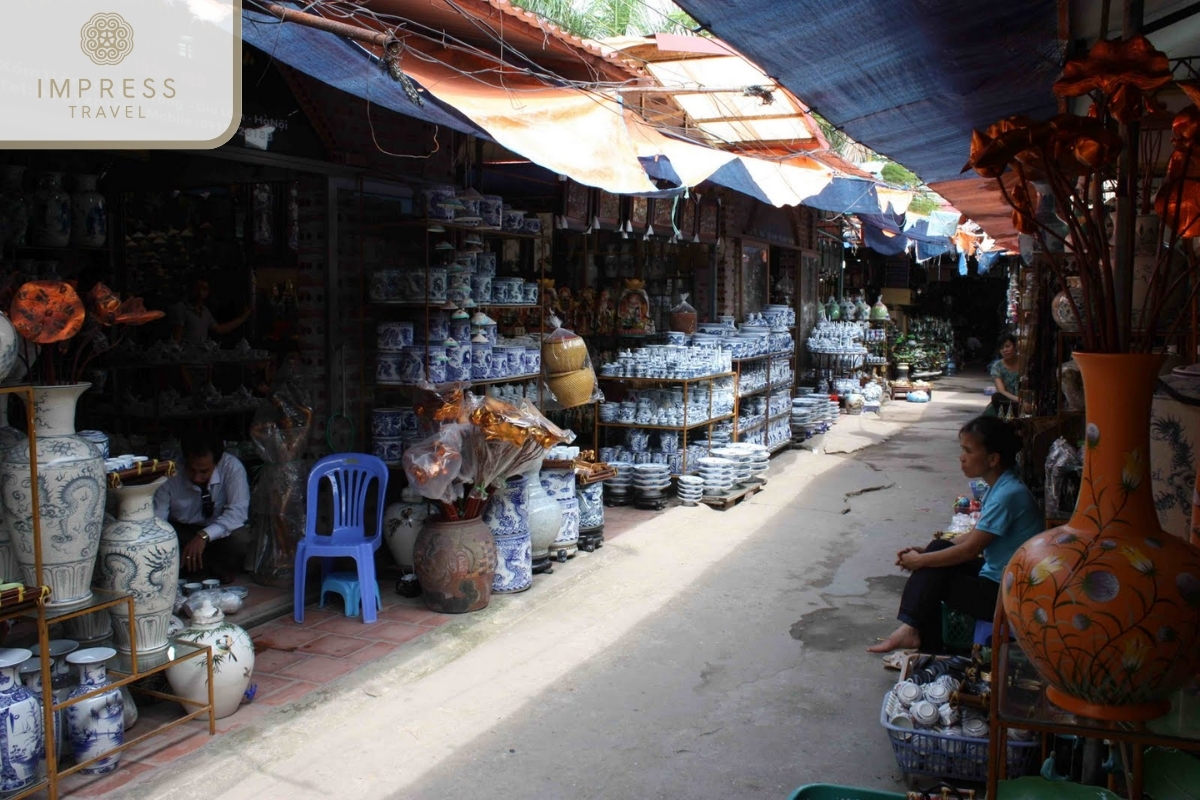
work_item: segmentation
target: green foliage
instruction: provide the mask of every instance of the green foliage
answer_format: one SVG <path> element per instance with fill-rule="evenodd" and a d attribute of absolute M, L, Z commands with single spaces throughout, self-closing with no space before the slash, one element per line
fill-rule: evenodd
<path fill-rule="evenodd" d="M 908 188 L 914 188 L 918 186 L 922 183 L 918 176 L 914 173 L 900 165 L 894 162 L 889 162 L 881 170 L 880 175 L 883 180 L 892 185 Z"/>
<path fill-rule="evenodd" d="M 919 215 L 926 216 L 941 207 L 940 203 L 932 195 L 925 193 L 917 193 L 913 198 L 908 207 L 908 212 Z"/>
<path fill-rule="evenodd" d="M 531 12 L 581 38 L 597 39 L 625 36 L 643 36 L 662 31 L 688 33 L 698 27 L 697 23 L 683 11 L 677 8 L 664 14 L 655 12 L 641 0 L 513 0 L 514 5 Z"/>

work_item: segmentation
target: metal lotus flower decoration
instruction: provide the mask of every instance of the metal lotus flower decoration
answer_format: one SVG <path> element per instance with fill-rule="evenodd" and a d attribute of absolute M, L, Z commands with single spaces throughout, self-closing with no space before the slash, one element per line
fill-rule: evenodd
<path fill-rule="evenodd" d="M 89 293 L 87 309 L 72 283 L 58 280 L 28 281 L 17 289 L 10 307 L 10 318 L 18 333 L 30 342 L 43 347 L 42 360 L 43 379 L 47 385 L 55 384 L 62 366 L 68 367 L 67 377 L 70 382 L 78 382 L 88 364 L 95 358 L 119 343 L 128 327 L 141 325 L 162 318 L 165 314 L 161 311 L 147 311 L 141 298 L 130 298 L 124 301 L 104 284 L 98 282 Z M 118 329 L 114 335 L 106 335 L 103 328 Z"/>
<path fill-rule="evenodd" d="M 1181 240 L 1200 237 L 1200 109 L 1190 106 L 1175 117 L 1172 132 L 1173 148 L 1165 179 L 1153 204 L 1159 215 L 1158 249 L 1138 317 L 1141 330 L 1133 330 L 1134 309 L 1120 303 L 1113 275 L 1132 273 L 1132 263 L 1119 263 L 1108 235 L 1110 211 L 1105 206 L 1106 186 L 1121 178 L 1122 154 L 1135 153 L 1135 170 L 1145 158 L 1135 123 L 1146 114 L 1163 111 L 1154 94 L 1173 81 L 1168 58 L 1141 36 L 1122 41 L 1101 40 L 1084 58 L 1069 60 L 1053 90 L 1062 97 L 1091 96 L 1093 103 L 1087 116 L 1060 114 L 1044 122 L 1020 115 L 1004 119 L 972 135 L 970 158 L 963 171 L 972 169 L 982 177 L 997 179 L 1017 231 L 1036 238 L 1061 285 L 1066 286 L 1072 263 L 1080 278 L 1082 300 L 1067 294 L 1087 352 L 1149 351 L 1153 347 L 1165 306 L 1182 288 L 1189 288 L 1193 300 L 1200 281 L 1187 282 L 1194 276 L 1192 248 L 1179 247 Z M 1046 197 L 1053 198 L 1057 216 L 1050 221 L 1036 211 Z M 1180 82 L 1176 85 L 1200 105 L 1200 84 Z M 1149 177 L 1145 178 L 1146 207 L 1149 203 Z M 1179 259 L 1187 259 L 1189 269 L 1178 269 Z"/>

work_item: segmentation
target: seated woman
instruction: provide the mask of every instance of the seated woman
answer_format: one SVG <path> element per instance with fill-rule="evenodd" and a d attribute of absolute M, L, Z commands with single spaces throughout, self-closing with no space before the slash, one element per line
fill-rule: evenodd
<path fill-rule="evenodd" d="M 989 416 L 999 416 L 1006 408 L 1019 403 L 1019 387 L 1020 379 L 1016 336 L 1006 335 L 1000 339 L 999 358 L 990 365 L 989 372 L 993 380 L 995 391 L 991 403 L 984 413 Z"/>
<path fill-rule="evenodd" d="M 966 477 L 983 479 L 990 487 L 982 503 L 980 517 L 973 530 L 953 541 L 935 540 L 923 548 L 911 547 L 898 552 L 897 565 L 912 573 L 905 586 L 898 615 L 901 624 L 886 640 L 868 648 L 868 652 L 883 653 L 902 648 L 918 648 L 927 654 L 941 651 L 941 603 L 981 621 L 993 619 L 1001 578 L 1008 561 L 1020 545 L 1043 530 L 1043 518 L 1034 497 L 1013 470 L 1022 440 L 1009 424 L 995 417 L 981 416 L 967 423 L 959 432 L 961 468 Z"/>

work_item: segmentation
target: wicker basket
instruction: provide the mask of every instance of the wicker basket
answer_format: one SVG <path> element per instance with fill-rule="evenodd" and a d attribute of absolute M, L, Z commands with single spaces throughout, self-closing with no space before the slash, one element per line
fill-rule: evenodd
<path fill-rule="evenodd" d="M 547 375 L 563 375 L 581 370 L 584 366 L 587 356 L 587 348 L 584 339 L 577 336 L 542 343 L 542 361 Z"/>
<path fill-rule="evenodd" d="M 585 404 L 591 401 L 596 381 L 595 372 L 590 367 L 573 371 L 565 374 L 547 376 L 547 383 L 555 398 L 564 409 Z"/>

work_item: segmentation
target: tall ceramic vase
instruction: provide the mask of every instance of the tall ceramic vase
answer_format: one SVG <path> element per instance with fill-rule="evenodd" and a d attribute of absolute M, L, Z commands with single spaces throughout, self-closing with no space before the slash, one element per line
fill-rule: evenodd
<path fill-rule="evenodd" d="M 91 384 L 81 384 L 40 387 L 34 388 L 34 408 L 29 410 L 35 425 L 43 580 L 52 592 L 47 606 L 61 608 L 85 604 L 91 599 L 91 585 L 104 518 L 105 492 L 104 462 L 98 447 L 75 434 L 76 401 Z M 0 453 L 0 501 L 23 581 L 31 586 L 40 584 L 35 570 L 30 458 L 28 446 L 17 446 Z"/>
<path fill-rule="evenodd" d="M 4 517 L 0 514 L 0 578 L 4 581 L 20 581 L 20 576 L 11 539 L 11 535 Z M 0 464 L 4 458 L 3 454 L 5 450 L 21 443 L 25 440 L 24 433 L 8 425 L 7 415 L 9 396 L 0 396 Z"/>
<path fill-rule="evenodd" d="M 414 571 L 421 585 L 426 605 L 432 610 L 445 613 L 463 613 L 484 609 L 490 601 L 493 580 L 497 562 L 496 548 L 491 530 L 480 518 L 449 523 L 440 519 L 428 521 L 417 537 L 414 548 Z"/>
<path fill-rule="evenodd" d="M 121 752 L 98 758 L 124 743 L 124 714 L 122 694 L 117 688 L 111 688 L 95 696 L 65 708 L 66 722 L 73 752 L 77 763 L 96 758 L 100 760 L 81 770 L 84 774 L 103 774 L 115 770 L 120 760 Z M 69 662 L 79 668 L 80 685 L 69 694 L 69 699 L 79 698 L 108 686 L 106 662 L 116 654 L 111 648 L 90 648 L 72 653 L 67 657 Z"/>
<path fill-rule="evenodd" d="M 1194 674 L 1200 664 L 1200 549 L 1160 529 L 1148 472 L 1150 402 L 1163 357 L 1155 355 L 1107 355 L 1075 353 L 1084 381 L 1087 420 L 1082 487 L 1074 515 L 1067 524 L 1036 536 L 1017 550 L 1005 571 L 1001 592 L 1006 614 L 1021 647 L 1047 682 L 1050 701 L 1074 714 L 1109 720 L 1134 721 L 1153 719 L 1169 710 L 1169 696 Z"/>
<path fill-rule="evenodd" d="M 76 190 L 71 199 L 71 244 L 89 247 L 103 247 L 107 239 L 107 208 L 105 196 L 97 190 L 97 175 L 76 175 Z"/>
<path fill-rule="evenodd" d="M 576 496 L 576 485 L 574 469 L 544 469 L 541 473 L 541 482 L 547 493 L 559 504 L 562 515 L 562 523 L 558 534 L 550 549 L 551 557 L 563 561 L 577 555 L 580 524 L 580 515 L 579 506 Z"/>
<path fill-rule="evenodd" d="M 63 172 L 46 172 L 39 176 L 37 189 L 35 193 L 30 227 L 34 244 L 47 247 L 65 247 L 70 244 L 71 230 L 71 197 L 62 187 Z"/>
<path fill-rule="evenodd" d="M 0 775 L 0 792 L 7 796 L 31 785 L 38 779 L 38 766 L 44 752 L 43 717 L 39 701 L 18 679 L 19 666 L 31 656 L 30 650 L 21 649 L 0 649 L 0 761 L 3 765 Z"/>
<path fill-rule="evenodd" d="M 99 589 L 133 596 L 137 649 L 140 654 L 164 650 L 168 644 L 168 626 L 171 618 L 180 565 L 179 545 L 174 529 L 154 514 L 154 494 L 167 478 L 160 478 L 147 484 L 128 486 L 113 490 L 119 501 L 118 520 L 104 527 L 99 547 L 99 556 L 94 585 Z M 128 607 L 123 604 L 110 610 L 116 647 L 127 654 L 132 648 L 129 632 Z"/>
<path fill-rule="evenodd" d="M 497 564 L 492 586 L 492 593 L 516 593 L 527 590 L 532 584 L 532 545 L 530 535 L 527 500 L 527 479 L 523 476 L 515 476 L 507 479 L 504 487 L 494 493 L 485 509 L 483 518 L 493 532 L 497 553 Z"/>
<path fill-rule="evenodd" d="M 540 472 L 543 459 L 539 458 L 526 473 L 527 483 L 527 508 L 531 541 L 531 558 L 535 563 L 540 562 L 549 567 L 550 550 L 562 526 L 562 510 L 558 503 L 547 493 L 540 480 Z"/>

